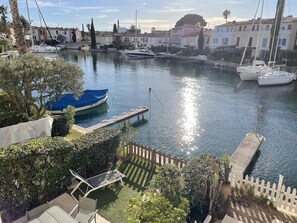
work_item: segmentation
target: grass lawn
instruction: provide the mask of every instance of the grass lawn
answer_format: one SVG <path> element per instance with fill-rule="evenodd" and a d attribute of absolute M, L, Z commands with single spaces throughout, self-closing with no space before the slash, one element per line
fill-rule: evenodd
<path fill-rule="evenodd" d="M 84 134 L 82 133 L 77 131 L 72 129 L 73 130 L 69 130 L 71 131 L 64 137 L 65 139 L 70 141 L 78 138 Z"/>
<path fill-rule="evenodd" d="M 153 166 L 147 162 L 142 161 L 138 159 L 133 158 L 126 161 L 121 164 L 118 168 L 119 171 L 126 175 L 126 178 L 124 178 L 124 187 L 121 186 L 120 182 L 111 185 L 93 192 L 87 197 L 97 199 L 98 205 L 98 213 L 102 216 L 108 220 L 113 223 L 126 223 L 127 221 L 126 213 L 125 211 L 129 201 L 129 199 L 140 195 L 141 192 L 143 192 L 156 172 L 156 166 Z"/>

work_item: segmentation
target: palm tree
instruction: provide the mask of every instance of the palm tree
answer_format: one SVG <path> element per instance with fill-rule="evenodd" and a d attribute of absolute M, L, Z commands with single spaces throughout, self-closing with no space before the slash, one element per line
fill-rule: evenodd
<path fill-rule="evenodd" d="M 230 10 L 226 10 L 222 13 L 223 15 L 223 16 L 226 21 L 227 24 L 227 20 L 229 16 L 230 18 L 231 11 Z"/>
<path fill-rule="evenodd" d="M 25 41 L 23 27 L 21 22 L 19 13 L 18 9 L 18 5 L 17 0 L 9 0 L 10 8 L 12 16 L 14 32 L 15 33 L 16 45 L 18 50 L 20 54 L 25 54 L 27 50 L 26 49 L 26 43 Z"/>

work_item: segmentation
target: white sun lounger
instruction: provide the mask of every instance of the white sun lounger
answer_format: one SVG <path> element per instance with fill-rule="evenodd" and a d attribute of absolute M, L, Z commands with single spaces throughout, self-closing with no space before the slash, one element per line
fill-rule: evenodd
<path fill-rule="evenodd" d="M 108 171 L 104 173 L 97 175 L 87 179 L 84 178 L 72 170 L 70 170 L 71 174 L 77 179 L 80 180 L 79 184 L 75 187 L 71 193 L 71 195 L 75 198 L 73 194 L 78 188 L 84 195 L 84 197 L 87 197 L 91 192 L 101 188 L 118 181 L 121 181 L 122 187 L 123 185 L 122 177 L 123 178 L 126 176 L 117 170 L 114 170 Z M 85 183 L 87 186 L 87 188 L 85 192 L 84 192 L 79 188 L 82 183 Z"/>

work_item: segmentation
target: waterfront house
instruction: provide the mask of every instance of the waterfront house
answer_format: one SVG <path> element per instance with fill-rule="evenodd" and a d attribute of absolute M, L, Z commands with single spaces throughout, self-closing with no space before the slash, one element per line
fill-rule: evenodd
<path fill-rule="evenodd" d="M 48 30 L 44 27 L 42 27 L 32 26 L 32 32 L 33 40 L 36 42 L 41 42 L 51 40 L 51 37 L 59 42 L 63 41 L 62 42 L 68 43 L 69 42 L 73 42 L 72 38 L 73 34 L 73 28 L 53 27 L 48 27 Z M 74 28 L 76 36 L 76 41 L 79 42 L 80 42 L 82 38 L 80 29 Z M 26 31 L 27 35 L 27 38 L 31 38 L 29 33 L 30 32 Z"/>
<path fill-rule="evenodd" d="M 257 45 L 258 34 L 260 30 L 260 37 L 258 45 L 259 49 L 259 55 L 263 51 L 267 51 L 269 48 L 271 32 L 272 27 L 274 19 L 269 18 L 267 19 L 262 19 L 260 27 L 260 20 L 259 18 L 255 20 L 242 21 L 238 22 L 235 21 L 216 26 L 213 32 L 212 37 L 210 48 L 214 49 L 218 47 L 229 46 L 234 46 L 237 48 L 244 48 L 246 45 L 251 48 L 255 49 Z M 292 16 L 287 16 L 282 19 L 282 22 L 280 27 L 278 43 L 280 49 L 285 50 L 297 50 L 297 18 Z M 255 51 L 251 54 L 254 55 Z"/>

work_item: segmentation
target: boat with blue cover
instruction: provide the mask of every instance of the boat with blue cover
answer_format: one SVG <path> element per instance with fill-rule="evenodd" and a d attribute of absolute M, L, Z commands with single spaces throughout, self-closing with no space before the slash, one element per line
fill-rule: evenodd
<path fill-rule="evenodd" d="M 77 98 L 75 98 L 74 94 L 65 94 L 61 97 L 59 98 L 55 101 L 51 101 L 47 103 L 46 104 L 48 111 L 52 114 L 64 114 L 63 110 L 68 106 L 72 106 L 75 108 L 75 112 L 76 112 L 92 108 L 98 106 L 106 101 L 108 97 L 108 89 L 103 89 L 101 90 L 85 90 L 82 95 Z"/>

